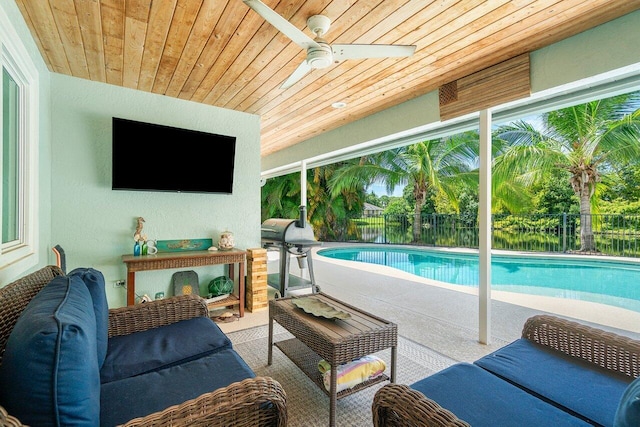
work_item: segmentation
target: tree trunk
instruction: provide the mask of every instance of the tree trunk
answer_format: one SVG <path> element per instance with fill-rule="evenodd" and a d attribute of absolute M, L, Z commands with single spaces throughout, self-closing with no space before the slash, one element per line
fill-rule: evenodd
<path fill-rule="evenodd" d="M 590 205 L 590 198 L 589 194 L 580 194 L 580 240 L 581 244 L 580 251 L 585 252 L 592 252 L 596 250 L 595 241 L 592 226 L 592 221 Z"/>
<path fill-rule="evenodd" d="M 413 243 L 416 243 L 420 241 L 422 225 L 421 220 L 421 215 L 422 207 L 424 203 L 424 199 L 420 197 L 416 197 L 414 215 L 413 228 L 412 226 L 413 232 Z"/>
<path fill-rule="evenodd" d="M 570 182 L 575 193 L 579 197 L 580 203 L 580 238 L 581 244 L 580 251 L 585 252 L 592 252 L 596 251 L 595 240 L 593 232 L 590 200 L 595 190 L 595 186 L 599 179 L 599 174 L 594 166 L 581 162 L 579 165 L 568 168 L 572 175 Z"/>

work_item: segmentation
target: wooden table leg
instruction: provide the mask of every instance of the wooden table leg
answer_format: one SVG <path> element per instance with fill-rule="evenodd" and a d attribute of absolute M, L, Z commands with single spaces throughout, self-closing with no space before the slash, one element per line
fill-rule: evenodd
<path fill-rule="evenodd" d="M 239 274 L 239 316 L 242 317 L 244 316 L 245 304 L 245 275 L 244 271 L 245 263 L 243 262 L 238 263 Z"/>
<path fill-rule="evenodd" d="M 126 285 L 127 289 L 127 304 L 128 306 L 136 304 L 135 303 L 135 272 L 131 271 L 127 271 L 127 281 Z"/>
<path fill-rule="evenodd" d="M 330 392 L 330 418 L 329 423 L 330 427 L 335 427 L 336 417 L 337 392 L 337 366 L 331 366 Z"/>
<path fill-rule="evenodd" d="M 244 317 L 245 299 L 245 287 L 244 266 L 244 262 L 238 262 L 238 288 L 239 310 L 239 317 Z M 231 280 L 234 281 L 235 275 L 235 264 L 228 264 L 228 275 Z"/>
<path fill-rule="evenodd" d="M 273 317 L 269 316 L 269 326 L 268 331 L 269 329 L 268 338 L 268 366 L 272 365 L 272 360 L 273 340 Z"/>
<path fill-rule="evenodd" d="M 396 382 L 396 366 L 397 350 L 397 346 L 392 346 L 391 349 L 391 371 L 390 380 L 391 384 Z"/>

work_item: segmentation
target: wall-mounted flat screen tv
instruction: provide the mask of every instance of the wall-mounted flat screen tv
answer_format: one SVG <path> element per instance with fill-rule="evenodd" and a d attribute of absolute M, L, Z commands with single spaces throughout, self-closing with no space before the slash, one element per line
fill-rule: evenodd
<path fill-rule="evenodd" d="M 234 137 L 112 117 L 112 190 L 123 190 L 171 192 L 212 193 L 232 194 L 233 186 L 236 138 Z"/>

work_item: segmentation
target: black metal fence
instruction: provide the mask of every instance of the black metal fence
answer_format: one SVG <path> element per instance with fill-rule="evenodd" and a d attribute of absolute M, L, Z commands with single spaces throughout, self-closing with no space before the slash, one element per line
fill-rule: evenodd
<path fill-rule="evenodd" d="M 479 247 L 479 229 L 477 217 L 451 214 L 424 214 L 418 219 L 417 236 L 414 237 L 414 225 L 416 218 L 412 215 L 390 215 L 377 212 L 365 212 L 364 216 L 358 219 L 354 219 L 356 231 L 346 237 L 343 241 L 375 243 L 409 244 L 429 246 L 475 248 Z M 581 214 L 534 215 L 493 215 L 491 220 L 492 240 L 492 248 L 497 249 L 520 251 L 553 252 L 559 253 L 578 252 L 581 248 L 580 234 Z M 583 253 L 628 257 L 640 257 L 640 215 L 590 215 L 595 242 L 595 250 Z"/>

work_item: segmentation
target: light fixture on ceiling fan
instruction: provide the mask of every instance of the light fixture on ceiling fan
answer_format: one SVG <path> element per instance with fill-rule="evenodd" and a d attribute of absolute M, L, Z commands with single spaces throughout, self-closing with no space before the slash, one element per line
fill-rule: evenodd
<path fill-rule="evenodd" d="M 244 3 L 260 15 L 268 22 L 302 48 L 308 53 L 306 58 L 281 86 L 281 89 L 289 88 L 313 69 L 327 68 L 333 63 L 348 59 L 359 59 L 397 57 L 407 57 L 413 55 L 416 45 L 391 45 L 369 44 L 329 44 L 321 37 L 328 31 L 331 22 L 328 17 L 321 15 L 313 15 L 307 19 L 307 26 L 317 36 L 314 40 L 259 0 L 243 0 Z"/>

